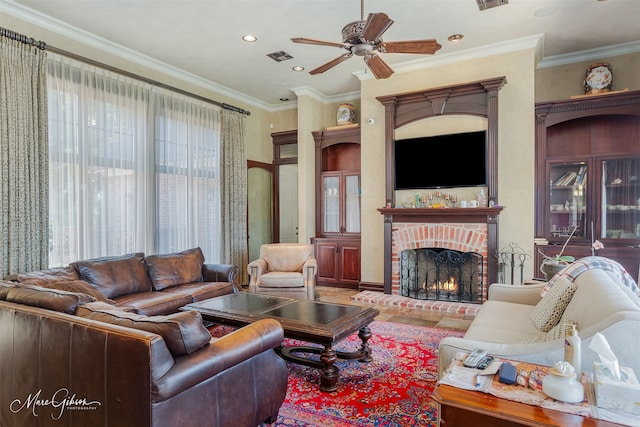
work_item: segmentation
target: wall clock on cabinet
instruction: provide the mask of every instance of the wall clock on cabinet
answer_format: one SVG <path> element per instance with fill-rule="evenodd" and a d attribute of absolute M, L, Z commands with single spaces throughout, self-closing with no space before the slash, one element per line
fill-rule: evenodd
<path fill-rule="evenodd" d="M 607 92 L 611 90 L 613 78 L 612 66 L 606 62 L 591 64 L 587 69 L 585 74 L 584 85 L 585 94 L 597 94 Z"/>

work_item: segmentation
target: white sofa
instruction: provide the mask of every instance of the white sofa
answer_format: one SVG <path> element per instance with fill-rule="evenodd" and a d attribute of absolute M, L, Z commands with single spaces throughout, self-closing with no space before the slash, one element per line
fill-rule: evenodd
<path fill-rule="evenodd" d="M 576 288 L 557 326 L 549 332 L 540 331 L 533 323 L 531 314 L 542 298 L 541 292 L 547 283 L 524 285 L 492 284 L 489 288 L 488 300 L 484 303 L 463 338 L 447 337 L 440 342 L 439 353 L 439 372 L 441 376 L 457 353 L 463 351 L 468 352 L 476 348 L 484 348 L 492 355 L 549 366 L 564 358 L 564 339 L 560 329 L 567 318 L 575 321 L 582 341 L 582 372 L 593 372 L 593 361 L 599 361 L 597 354 L 588 347 L 595 333 L 599 332 L 607 339 L 621 366 L 631 367 L 640 377 L 640 300 L 637 286 L 623 270 L 627 281 L 621 280 L 620 271 L 592 268 L 583 268 L 576 277 L 569 276 Z"/>

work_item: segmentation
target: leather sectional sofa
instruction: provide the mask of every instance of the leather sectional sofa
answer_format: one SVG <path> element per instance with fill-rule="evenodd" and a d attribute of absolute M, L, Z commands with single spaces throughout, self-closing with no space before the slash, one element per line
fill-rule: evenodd
<path fill-rule="evenodd" d="M 69 267 L 18 275 L 0 283 L 0 426 L 7 427 L 28 425 L 63 426 L 254 426 L 275 420 L 286 393 L 288 374 L 286 364 L 273 350 L 283 342 L 283 330 L 278 322 L 270 319 L 258 321 L 220 338 L 212 338 L 203 324 L 200 314 L 194 311 L 178 311 L 186 303 L 238 291 L 232 281 L 237 270 L 232 266 L 204 265 L 201 251 L 197 248 L 182 253 L 144 257 L 141 253 L 72 263 Z"/>
<path fill-rule="evenodd" d="M 168 314 L 177 312 L 185 304 L 240 291 L 234 282 L 238 272 L 237 266 L 225 264 L 206 264 L 200 247 L 176 253 L 146 256 L 142 253 L 137 253 L 72 262 L 69 266 L 30 272 L 9 276 L 6 280 L 38 285 L 44 287 L 86 293 L 100 301 L 107 302 L 130 309 L 139 314 L 150 315 Z"/>

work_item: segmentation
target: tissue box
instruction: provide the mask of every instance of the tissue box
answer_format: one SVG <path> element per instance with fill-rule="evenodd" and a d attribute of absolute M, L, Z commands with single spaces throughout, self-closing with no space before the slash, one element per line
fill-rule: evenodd
<path fill-rule="evenodd" d="M 615 380 L 604 364 L 598 362 L 594 362 L 595 382 L 595 389 L 597 402 L 597 406 L 603 408 L 621 411 L 636 415 L 640 415 L 640 385 L 632 369 L 625 367 L 620 367 L 621 376 L 621 380 Z"/>

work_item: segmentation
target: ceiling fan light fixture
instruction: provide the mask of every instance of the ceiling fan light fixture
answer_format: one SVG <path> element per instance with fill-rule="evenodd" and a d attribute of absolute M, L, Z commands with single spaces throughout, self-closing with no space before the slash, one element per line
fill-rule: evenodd
<path fill-rule="evenodd" d="M 242 40 L 246 42 L 255 42 L 257 41 L 257 37 L 254 35 L 250 34 L 246 34 L 242 36 Z"/>
<path fill-rule="evenodd" d="M 451 42 L 457 42 L 461 41 L 464 37 L 464 35 L 462 34 L 453 34 L 448 37 L 448 41 Z"/>
<path fill-rule="evenodd" d="M 359 56 L 364 56 L 368 55 L 373 51 L 374 47 L 373 45 L 369 44 L 357 44 L 352 46 L 351 46 L 350 50 L 354 55 Z"/>

